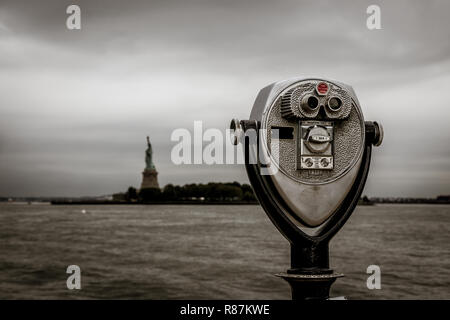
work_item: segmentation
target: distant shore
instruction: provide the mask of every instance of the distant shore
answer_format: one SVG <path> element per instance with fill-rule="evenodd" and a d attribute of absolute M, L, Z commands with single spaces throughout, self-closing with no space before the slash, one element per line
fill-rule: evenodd
<path fill-rule="evenodd" d="M 259 202 L 255 201 L 219 201 L 197 200 L 161 201 L 142 202 L 136 201 L 125 201 L 103 200 L 55 200 L 49 202 L 53 205 L 259 205 Z M 406 201 L 401 201 L 397 199 L 386 200 L 388 199 L 378 200 L 367 199 L 361 198 L 357 205 L 365 205 L 388 204 L 450 204 L 450 201 L 446 201 L 433 199 L 416 199 L 417 201 L 413 199 L 409 199 Z"/>
<path fill-rule="evenodd" d="M 91 200 L 87 201 L 51 201 L 50 203 L 53 205 L 258 205 L 258 202 L 232 201 L 188 201 L 190 200 L 182 201 L 165 201 L 143 202 L 134 202 L 120 201 Z"/>
<path fill-rule="evenodd" d="M 103 200 L 93 201 L 90 200 L 86 201 L 62 201 L 58 200 L 52 201 L 38 201 L 35 200 L 31 201 L 0 201 L 0 204 L 23 205 L 54 205 L 58 206 L 69 205 L 138 205 L 222 205 L 260 205 L 256 202 L 225 202 L 191 201 L 181 201 L 159 202 L 134 202 L 112 201 L 101 201 Z M 370 203 L 358 201 L 358 206 L 367 206 L 389 204 L 394 204 L 401 205 L 406 204 L 441 205 L 450 205 L 450 202 L 379 202 L 372 202 Z"/>
<path fill-rule="evenodd" d="M 193 183 L 180 186 L 178 185 L 168 184 L 162 188 L 151 188 L 137 189 L 130 185 L 126 191 L 112 194 L 106 194 L 95 196 L 79 196 L 75 197 L 69 196 L 54 197 L 50 196 L 36 196 L 32 197 L 22 196 L 10 197 L 0 196 L 0 202 L 23 203 L 50 203 L 53 205 L 145 205 L 149 204 L 158 205 L 258 205 L 259 203 L 255 194 L 252 188 L 249 184 L 235 182 L 210 182 L 206 184 L 201 183 L 197 184 Z M 433 198 L 429 197 L 370 197 L 366 195 L 361 195 L 357 205 L 364 205 L 368 206 L 378 204 L 450 204 L 450 195 L 443 194 Z"/>
<path fill-rule="evenodd" d="M 50 197 L 27 197 L 5 198 L 0 197 L 0 203 L 17 203 L 40 204 L 48 203 L 54 205 L 148 205 L 221 205 L 258 205 L 258 200 L 223 199 L 199 199 L 161 200 L 161 199 L 148 201 L 134 200 L 129 201 L 125 200 L 117 200 L 104 198 L 84 197 L 71 198 L 69 197 L 54 198 Z M 359 200 L 358 205 L 392 204 L 435 204 L 446 205 L 450 204 L 450 196 L 439 196 L 435 198 L 381 198 L 373 197 L 369 198 L 364 196 Z"/>

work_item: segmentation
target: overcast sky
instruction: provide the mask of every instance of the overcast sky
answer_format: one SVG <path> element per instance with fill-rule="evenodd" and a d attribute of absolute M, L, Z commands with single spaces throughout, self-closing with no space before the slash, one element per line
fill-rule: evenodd
<path fill-rule="evenodd" d="M 379 120 L 385 127 L 385 139 L 382 147 L 374 149 L 372 166 L 365 193 L 371 196 L 431 196 L 450 193 L 450 40 L 450 2 L 446 1 L 199 1 L 131 1 L 0 0 L 0 196 L 72 196 L 108 194 L 126 189 L 130 184 L 139 187 L 144 166 L 145 136 L 150 135 L 155 154 L 154 161 L 159 173 L 159 185 L 217 181 L 248 181 L 243 167 L 229 165 L 173 165 L 170 160 L 170 152 L 175 143 L 170 141 L 170 133 L 177 128 L 193 130 L 194 120 L 202 120 L 206 128 L 227 128 L 231 118 L 248 119 L 254 99 L 261 88 L 275 81 L 303 75 L 312 75 L 333 78 L 352 85 L 358 95 L 366 120 Z M 66 25 L 66 7 L 73 2 L 81 7 L 82 30 L 67 30 Z M 382 30 L 368 30 L 366 9 L 371 4 L 380 4 Z"/>

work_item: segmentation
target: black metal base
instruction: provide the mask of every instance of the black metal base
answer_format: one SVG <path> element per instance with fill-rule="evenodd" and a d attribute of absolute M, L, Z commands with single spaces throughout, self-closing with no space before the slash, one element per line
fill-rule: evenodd
<path fill-rule="evenodd" d="M 331 286 L 337 278 L 345 276 L 342 274 L 337 273 L 321 274 L 298 274 L 283 273 L 275 275 L 282 278 L 288 282 L 291 288 L 292 300 L 325 300 L 329 298 L 329 294 Z"/>

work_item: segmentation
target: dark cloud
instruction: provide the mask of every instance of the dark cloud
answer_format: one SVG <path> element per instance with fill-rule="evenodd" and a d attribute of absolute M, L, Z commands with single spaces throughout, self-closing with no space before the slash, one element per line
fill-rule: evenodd
<path fill-rule="evenodd" d="M 95 1 L 42 1 L 2 0 L 0 9 L 0 195 L 78 195 L 111 193 L 139 183 L 146 135 L 151 134 L 161 184 L 235 180 L 246 181 L 242 169 L 231 166 L 174 166 L 170 161 L 172 129 L 183 127 L 192 130 L 193 120 L 203 120 L 205 127 L 225 128 L 232 117 L 247 118 L 257 90 L 274 81 L 304 74 L 331 77 L 353 85 L 361 102 L 367 119 L 377 118 L 385 125 L 386 143 L 375 154 L 367 193 L 374 195 L 432 195 L 449 192 L 449 108 L 444 88 L 450 81 L 450 44 L 447 40 L 450 23 L 446 16 L 450 7 L 447 1 L 380 1 L 383 30 L 370 31 L 365 27 L 367 6 L 373 1 Z M 70 31 L 65 28 L 66 8 L 71 3 L 79 4 L 82 11 L 82 31 Z"/>

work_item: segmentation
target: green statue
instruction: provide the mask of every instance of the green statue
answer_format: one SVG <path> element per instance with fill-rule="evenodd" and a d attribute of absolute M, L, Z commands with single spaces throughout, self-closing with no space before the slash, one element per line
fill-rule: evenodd
<path fill-rule="evenodd" d="M 155 166 L 152 160 L 152 147 L 149 138 L 149 136 L 147 136 L 147 143 L 148 147 L 146 150 L 146 156 L 145 158 L 146 166 L 145 170 L 155 170 Z"/>

